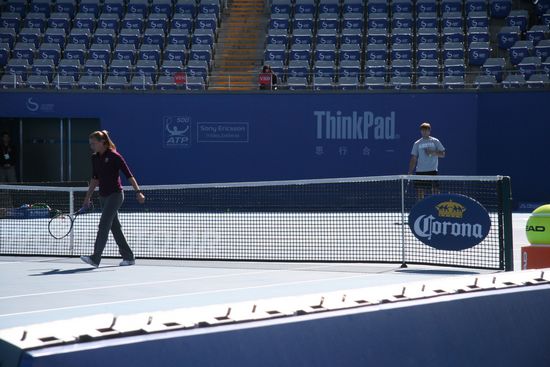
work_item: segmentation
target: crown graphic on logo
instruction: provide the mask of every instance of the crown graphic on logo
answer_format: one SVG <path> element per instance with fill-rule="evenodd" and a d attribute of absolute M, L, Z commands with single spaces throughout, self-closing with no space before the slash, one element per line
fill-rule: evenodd
<path fill-rule="evenodd" d="M 443 202 L 435 206 L 438 211 L 439 217 L 450 218 L 463 218 L 464 212 L 467 210 L 464 206 L 451 200 L 449 201 Z"/>

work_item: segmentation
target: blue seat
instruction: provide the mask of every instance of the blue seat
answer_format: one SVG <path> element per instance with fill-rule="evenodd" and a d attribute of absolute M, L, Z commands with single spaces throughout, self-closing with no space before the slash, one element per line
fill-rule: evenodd
<path fill-rule="evenodd" d="M 319 2 L 318 11 L 320 15 L 325 14 L 339 14 L 340 12 L 340 4 L 339 0 L 319 0 Z"/>
<path fill-rule="evenodd" d="M 340 26 L 340 21 L 337 14 L 328 13 L 326 14 L 320 14 L 317 21 L 317 29 L 322 30 L 329 30 L 327 29 L 335 30 L 339 30 Z"/>
<path fill-rule="evenodd" d="M 0 43 L 0 69 L 4 67 L 7 63 L 9 58 L 10 58 L 10 48 L 8 44 L 6 43 Z"/>
<path fill-rule="evenodd" d="M 394 60 L 411 60 L 413 59 L 413 55 L 412 46 L 411 44 L 394 44 L 391 49 L 391 59 Z"/>
<path fill-rule="evenodd" d="M 23 88 L 25 87 L 25 83 L 20 75 L 10 74 L 3 74 L 0 80 L 0 87 L 3 89 L 10 89 Z"/>
<path fill-rule="evenodd" d="M 140 32 L 143 31 L 145 23 L 143 16 L 141 14 L 133 13 L 127 13 L 123 19 L 121 24 L 121 28 L 124 30 L 136 30 Z"/>
<path fill-rule="evenodd" d="M 130 63 L 134 64 L 136 60 L 136 48 L 134 44 L 118 44 L 115 49 L 113 55 L 113 60 L 125 61 L 129 61 Z"/>
<path fill-rule="evenodd" d="M 444 68 L 444 74 L 447 76 L 457 76 L 464 77 L 466 69 L 466 65 L 465 65 L 463 60 L 453 59 L 447 59 L 449 60 L 445 60 L 443 70 Z"/>
<path fill-rule="evenodd" d="M 151 12 L 152 14 L 156 14 L 163 15 L 168 17 L 172 15 L 173 5 L 171 0 L 153 0 L 151 7 Z"/>
<path fill-rule="evenodd" d="M 50 16 L 52 8 L 52 4 L 51 1 L 47 0 L 32 0 L 29 7 L 30 12 L 41 13 L 48 17 Z"/>
<path fill-rule="evenodd" d="M 435 12 L 427 12 L 423 13 L 419 13 L 417 16 L 416 21 L 416 25 L 417 29 L 437 29 L 439 26 L 439 18 Z"/>
<path fill-rule="evenodd" d="M 154 82 L 156 79 L 158 69 L 157 62 L 153 60 L 138 60 L 135 67 L 135 75 L 150 77 Z"/>
<path fill-rule="evenodd" d="M 275 29 L 280 30 L 288 30 L 290 26 L 290 21 L 289 14 L 272 14 L 269 20 L 268 27 L 271 30 Z"/>
<path fill-rule="evenodd" d="M 358 60 L 346 60 L 340 62 L 340 66 L 338 70 L 339 79 L 348 77 L 359 78 L 361 75 L 361 62 Z"/>
<path fill-rule="evenodd" d="M 507 26 L 517 26 L 520 28 L 521 32 L 525 32 L 527 29 L 528 22 L 529 18 L 529 14 L 527 10 L 512 10 L 505 20 Z"/>
<path fill-rule="evenodd" d="M 99 75 L 84 75 L 79 79 L 78 83 L 78 87 L 81 89 L 86 90 L 97 90 L 102 88 L 102 77 Z"/>
<path fill-rule="evenodd" d="M 294 45 L 311 45 L 313 40 L 313 35 L 311 30 L 303 29 L 299 30 L 294 30 L 294 31 L 291 37 L 293 46 Z"/>
<path fill-rule="evenodd" d="M 165 43 L 165 34 L 163 30 L 161 29 L 147 29 L 144 34 L 143 39 L 143 44 L 150 45 L 156 45 L 160 47 L 161 48 L 163 48 Z"/>
<path fill-rule="evenodd" d="M 203 78 L 202 77 L 198 77 L 188 76 L 186 81 L 185 88 L 188 90 L 204 90 L 206 86 L 205 87 L 205 82 Z"/>
<path fill-rule="evenodd" d="M 342 31 L 341 36 L 341 44 L 353 44 L 362 45 L 363 40 L 363 36 L 361 31 L 360 30 L 350 29 L 346 29 Z"/>
<path fill-rule="evenodd" d="M 435 0 L 417 0 L 416 3 L 416 7 L 417 15 L 419 16 L 423 13 L 436 13 L 438 8 L 437 5 L 437 1 Z"/>
<path fill-rule="evenodd" d="M 136 90 L 144 91 L 147 90 L 152 90 L 154 86 L 154 82 L 151 76 L 141 75 L 134 75 L 131 80 L 130 84 L 130 88 Z"/>
<path fill-rule="evenodd" d="M 437 77 L 440 75 L 440 65 L 438 61 L 434 59 L 423 59 L 418 61 L 417 70 L 418 75 L 422 76 Z"/>
<path fill-rule="evenodd" d="M 314 75 L 313 82 L 313 90 L 318 90 L 316 91 L 323 90 L 333 90 L 334 88 L 333 79 L 329 77 L 315 76 Z"/>
<path fill-rule="evenodd" d="M 200 61 L 190 60 L 187 65 L 186 68 L 186 72 L 189 77 L 202 77 L 205 82 L 208 76 L 208 65 L 205 61 Z"/>
<path fill-rule="evenodd" d="M 138 14 L 145 18 L 148 14 L 148 10 L 149 6 L 148 0 L 129 0 L 127 4 L 127 13 L 132 14 Z"/>
<path fill-rule="evenodd" d="M 362 0 L 344 0 L 342 12 L 343 12 L 344 16 L 348 14 L 358 14 L 363 15 L 365 10 L 365 8 Z"/>
<path fill-rule="evenodd" d="M 90 45 L 91 41 L 91 34 L 89 30 L 87 29 L 81 29 L 73 28 L 70 33 L 68 37 L 68 43 L 77 44 L 83 45 L 87 47 Z"/>
<path fill-rule="evenodd" d="M 316 62 L 313 69 L 315 77 L 324 77 L 329 78 L 332 80 L 334 80 L 337 74 L 337 69 L 334 61 L 316 61 Z"/>
<path fill-rule="evenodd" d="M 210 64 L 212 57 L 212 51 L 209 45 L 193 45 L 191 48 L 189 58 L 190 56 L 190 60 L 202 61 L 206 61 L 210 66 Z"/>
<path fill-rule="evenodd" d="M 164 60 L 175 61 L 180 61 L 184 63 L 186 62 L 186 49 L 184 48 L 180 45 L 175 45 L 169 44 L 171 45 L 167 45 L 164 51 L 163 58 Z"/>
<path fill-rule="evenodd" d="M 474 83 L 475 88 L 479 89 L 492 88 L 496 87 L 497 83 L 497 82 L 494 76 L 490 75 L 480 75 L 475 78 Z"/>
<path fill-rule="evenodd" d="M 490 16 L 494 18 L 505 18 L 511 11 L 512 5 L 512 1 L 510 0 L 491 0 L 489 1 L 490 5 Z"/>
<path fill-rule="evenodd" d="M 365 75 L 368 77 L 380 77 L 385 78 L 387 74 L 387 65 L 385 60 L 368 60 L 365 64 Z"/>
<path fill-rule="evenodd" d="M 17 59 L 11 58 L 8 62 L 5 68 L 5 72 L 10 75 L 14 75 L 20 77 L 22 81 L 26 81 L 27 77 L 30 67 L 28 60 L 24 59 Z"/>
<path fill-rule="evenodd" d="M 335 29 L 321 29 L 317 31 L 317 33 L 316 40 L 318 45 L 335 45 L 338 41 L 338 34 Z"/>
<path fill-rule="evenodd" d="M 104 61 L 106 65 L 110 63 L 111 55 L 111 49 L 109 45 L 105 44 L 93 44 L 89 49 L 88 56 L 88 60 L 102 60 Z"/>
<path fill-rule="evenodd" d="M 374 14 L 378 14 L 382 13 L 386 14 L 389 12 L 389 8 L 387 0 L 371 0 L 367 2 L 367 12 L 369 16 Z"/>
<path fill-rule="evenodd" d="M 539 42 L 548 38 L 550 31 L 549 26 L 545 25 L 534 25 L 526 32 L 527 40 L 532 41 L 537 46 Z"/>
<path fill-rule="evenodd" d="M 44 35 L 43 40 L 44 43 L 54 44 L 58 44 L 62 48 L 65 44 L 66 40 L 66 36 L 65 32 L 61 29 L 47 29 Z"/>
<path fill-rule="evenodd" d="M 50 87 L 50 81 L 47 76 L 43 75 L 29 75 L 27 81 L 27 85 L 32 89 L 46 89 Z"/>
<path fill-rule="evenodd" d="M 374 90 L 385 89 L 387 85 L 384 77 L 367 77 L 365 78 L 365 82 L 364 84 L 366 89 L 370 90 Z"/>
<path fill-rule="evenodd" d="M 312 61 L 311 60 L 311 56 L 312 52 L 311 47 L 309 44 L 296 44 L 291 47 L 289 56 L 290 60 Z"/>
<path fill-rule="evenodd" d="M 486 12 L 484 11 L 473 11 L 468 14 L 467 18 L 467 22 L 468 28 L 477 27 L 488 27 L 489 25 L 489 19 Z"/>
<path fill-rule="evenodd" d="M 268 31 L 268 33 L 266 43 L 271 44 L 288 45 L 288 34 L 286 30 L 280 29 L 272 29 Z"/>
<path fill-rule="evenodd" d="M 394 89 L 398 90 L 405 89 L 411 89 L 412 87 L 412 81 L 410 75 L 409 77 L 405 76 L 392 76 L 390 80 L 390 86 Z"/>
<path fill-rule="evenodd" d="M 171 76 L 161 75 L 158 79 L 156 85 L 157 89 L 160 90 L 176 90 L 181 88 L 181 86 L 177 84 L 176 83 L 175 79 Z"/>
<path fill-rule="evenodd" d="M 411 77 L 412 75 L 412 61 L 410 60 L 393 60 L 391 66 L 391 73 L 393 77 L 398 76 L 407 77 Z"/>
<path fill-rule="evenodd" d="M 444 43 L 447 42 L 464 42 L 464 33 L 462 29 L 463 28 L 447 27 L 449 28 L 444 28 L 442 34 L 442 39 Z"/>
<path fill-rule="evenodd" d="M 489 42 L 474 42 L 469 45 L 468 55 L 469 65 L 482 66 L 490 56 L 491 50 Z"/>
<path fill-rule="evenodd" d="M 296 15 L 299 14 L 307 14 L 312 15 L 316 14 L 317 6 L 314 0 L 296 0 L 295 2 L 294 11 Z"/>
<path fill-rule="evenodd" d="M 394 14 L 392 20 L 392 27 L 394 30 L 397 29 L 407 29 L 411 30 L 414 28 L 415 24 L 414 19 L 411 13 L 397 13 L 399 14 Z"/>
<path fill-rule="evenodd" d="M 212 30 L 204 29 L 197 29 L 193 34 L 192 38 L 192 42 L 193 44 L 197 44 L 208 45 L 212 47 L 214 44 L 214 37 L 215 39 L 214 33 Z"/>
<path fill-rule="evenodd" d="M 541 64 L 541 68 L 543 72 L 549 75 L 550 75 L 550 57 L 547 57 Z"/>
<path fill-rule="evenodd" d="M 67 13 L 52 13 L 47 23 L 49 28 L 54 28 L 63 29 L 67 35 L 67 32 L 68 34 L 71 24 L 71 19 L 69 14 Z"/>
<path fill-rule="evenodd" d="M 88 59 L 84 64 L 82 71 L 84 75 L 93 76 L 98 76 L 103 78 L 103 76 L 107 67 L 107 65 L 104 60 L 100 60 Z"/>
<path fill-rule="evenodd" d="M 32 74 L 35 75 L 39 76 L 43 76 L 47 78 L 48 83 L 52 81 L 53 76 L 55 68 L 55 66 L 53 62 L 53 60 L 47 59 L 37 59 L 32 66 Z"/>
<path fill-rule="evenodd" d="M 368 44 L 366 50 L 366 60 L 387 60 L 388 56 L 388 53 L 386 45 L 372 44 Z"/>
<path fill-rule="evenodd" d="M 419 76 L 417 80 L 417 88 L 423 90 L 439 89 L 442 86 L 439 82 L 438 77 L 434 76 Z"/>
<path fill-rule="evenodd" d="M 290 0 L 273 0 L 271 3 L 271 14 L 291 14 L 292 4 Z"/>
<path fill-rule="evenodd" d="M 197 10 L 197 6 L 195 1 L 193 0 L 178 0 L 175 4 L 175 14 L 183 15 L 181 14 L 189 15 L 192 17 L 196 16 Z"/>
<path fill-rule="evenodd" d="M 106 29 L 98 28 L 94 34 L 92 38 L 93 39 L 93 43 L 98 44 L 106 44 L 113 48 L 115 43 L 116 33 L 113 29 Z"/>
<path fill-rule="evenodd" d="M 334 45 L 328 45 L 318 44 L 315 50 L 315 60 L 318 61 L 332 61 L 332 62 L 336 61 L 337 57 L 336 46 Z"/>
<path fill-rule="evenodd" d="M 143 44 L 139 50 L 138 53 L 138 60 L 154 61 L 158 67 L 160 64 L 161 54 L 161 50 L 159 46 L 157 45 L 147 44 Z"/>
<path fill-rule="evenodd" d="M 439 47 L 437 43 L 420 43 L 419 45 L 418 43 L 416 55 L 417 60 L 438 60 L 440 52 Z"/>
<path fill-rule="evenodd" d="M 412 13 L 414 9 L 413 4 L 411 0 L 393 0 L 391 3 L 391 10 L 395 17 L 396 14 L 403 13 Z"/>
<path fill-rule="evenodd" d="M 487 27 L 473 27 L 468 29 L 467 36 L 468 43 L 479 42 L 490 42 L 490 37 L 489 32 Z"/>
<path fill-rule="evenodd" d="M 36 51 L 34 44 L 30 43 L 16 43 L 12 53 L 12 58 L 15 59 L 21 59 L 25 60 L 29 63 L 28 64 L 32 65 L 35 57 Z"/>
<path fill-rule="evenodd" d="M 535 46 L 534 55 L 541 58 L 542 59 L 547 59 L 550 55 L 550 40 L 548 39 L 544 39 L 546 40 L 542 40 Z"/>
<path fill-rule="evenodd" d="M 207 29 L 211 30 L 215 33 L 217 31 L 217 27 L 218 21 L 215 15 L 211 14 L 199 14 L 195 22 L 195 28 L 198 29 Z"/>
<path fill-rule="evenodd" d="M 124 0 L 105 0 L 103 4 L 101 17 L 106 16 L 104 15 L 115 16 L 118 20 L 122 19 L 126 9 Z"/>
<path fill-rule="evenodd" d="M 38 57 L 44 59 L 51 59 L 54 63 L 56 65 L 58 64 L 61 57 L 61 49 L 59 45 L 55 44 L 43 43 L 40 47 L 38 51 Z"/>
<path fill-rule="evenodd" d="M 111 14 L 105 13 L 100 16 L 100 17 L 97 24 L 98 30 L 101 29 L 117 31 L 119 27 L 120 23 L 119 15 L 115 14 Z"/>
<path fill-rule="evenodd" d="M 374 13 L 370 14 L 367 21 L 367 25 L 368 29 L 388 29 L 390 25 L 388 20 L 389 18 L 387 13 Z"/>
<path fill-rule="evenodd" d="M 96 21 L 96 17 L 92 14 L 86 13 L 78 13 L 73 20 L 73 31 L 76 29 L 82 29 L 86 30 L 91 33 L 95 28 Z"/>
<path fill-rule="evenodd" d="M 13 29 L 16 33 L 20 31 L 21 25 L 21 17 L 19 14 L 15 13 L 1 13 L 0 16 L 0 27 L 5 28 Z"/>
<path fill-rule="evenodd" d="M 505 58 L 488 58 L 484 63 L 481 69 L 486 75 L 493 75 L 498 82 L 501 82 L 503 78 L 503 74 L 506 63 Z"/>
<path fill-rule="evenodd" d="M 41 41 L 41 34 L 39 30 L 40 29 L 25 28 L 24 27 L 19 34 L 18 39 L 17 41 L 23 43 L 30 43 L 34 45 L 37 48 Z"/>
<path fill-rule="evenodd" d="M 201 1 L 199 5 L 199 13 L 202 14 L 211 14 L 216 15 L 219 19 L 220 9 L 220 5 L 218 0 L 201 0 Z"/>
<path fill-rule="evenodd" d="M 77 44 L 69 44 L 65 47 L 64 52 L 64 58 L 66 59 L 73 60 L 77 60 L 82 64 L 83 64 L 85 60 L 87 55 L 87 51 L 85 47 L 85 46 Z"/>
<path fill-rule="evenodd" d="M 10 49 L 14 46 L 16 39 L 16 31 L 10 28 L 0 28 L 0 43 L 4 43 L 9 45 Z"/>
<path fill-rule="evenodd" d="M 340 61 L 361 61 L 361 53 L 362 55 L 361 49 L 359 45 L 347 45 L 345 44 L 340 47 L 339 53 L 339 57 Z"/>
<path fill-rule="evenodd" d="M 352 29 L 363 30 L 365 24 L 363 15 L 359 13 L 347 13 L 344 17 L 342 24 L 342 28 L 345 29 Z"/>
<path fill-rule="evenodd" d="M 458 89 L 464 89 L 465 85 L 464 81 L 464 77 L 460 76 L 450 76 L 447 75 L 443 77 L 443 79 L 442 84 L 445 89 L 451 89 L 449 90 Z"/>
<path fill-rule="evenodd" d="M 28 13 L 23 22 L 23 27 L 28 28 L 39 29 L 41 33 L 44 33 L 47 23 L 45 15 L 42 13 Z M 1 23 L 0 27 L 2 27 Z"/>
<path fill-rule="evenodd" d="M 391 36 L 392 43 L 393 45 L 402 44 L 412 44 L 413 42 L 413 37 L 412 35 L 413 33 L 411 29 L 403 28 L 401 29 L 394 29 Z"/>
<path fill-rule="evenodd" d="M 122 29 L 118 37 L 118 44 L 131 45 L 132 45 L 137 48 L 140 42 L 141 36 L 141 35 L 140 31 L 133 29 Z"/>
<path fill-rule="evenodd" d="M 526 86 L 526 81 L 523 75 L 513 74 L 509 74 L 502 82 L 502 83 L 503 88 L 522 88 Z"/>
<path fill-rule="evenodd" d="M 367 44 L 380 44 L 387 45 L 388 43 L 389 37 L 388 33 L 386 29 L 369 29 L 367 32 Z"/>
<path fill-rule="evenodd" d="M 11 13 L 17 13 L 21 18 L 25 15 L 27 8 L 27 1 L 23 0 L 10 0 L 3 4 L 2 4 L 4 7 L 3 11 Z"/>
<path fill-rule="evenodd" d="M 516 41 L 513 46 L 509 50 L 509 57 L 511 65 L 518 65 L 524 58 L 533 55 L 534 47 L 532 41 Z"/>
<path fill-rule="evenodd" d="M 124 78 L 128 82 L 132 74 L 132 64 L 130 60 L 125 60 L 113 59 L 109 68 L 109 75 Z"/>
<path fill-rule="evenodd" d="M 542 62 L 541 64 L 541 59 L 535 56 L 533 57 L 525 57 L 518 65 L 518 71 L 528 80 L 533 75 L 539 72 Z"/>
<path fill-rule="evenodd" d="M 300 77 L 309 78 L 311 74 L 311 71 L 310 66 L 308 61 L 300 60 L 290 60 L 288 66 L 288 70 L 287 68 L 288 76 L 289 78 Z"/>
<path fill-rule="evenodd" d="M 98 0 L 81 0 L 79 4 L 78 11 L 79 12 L 93 15 L 94 18 L 97 18 L 99 15 L 101 6 L 100 5 L 100 1 Z"/>
<path fill-rule="evenodd" d="M 533 2 L 535 6 L 535 13 L 538 17 L 543 16 L 543 21 L 544 19 L 544 15 L 549 14 L 550 14 L 550 2 L 547 0 L 543 1 L 541 1 Z M 546 23 L 541 23 L 547 25 L 549 25 Z"/>
<path fill-rule="evenodd" d="M 185 70 L 184 66 L 182 61 L 175 61 L 165 60 L 162 65 L 161 68 L 161 73 L 165 76 L 171 77 L 173 78 L 176 73 L 183 73 Z"/>
<path fill-rule="evenodd" d="M 193 19 L 190 15 L 186 14 L 175 14 L 171 22 L 171 33 L 175 30 L 186 30 L 188 34 L 189 32 L 193 27 Z"/>
<path fill-rule="evenodd" d="M 462 43 L 458 42 L 448 42 L 450 43 L 445 43 L 443 46 L 443 59 L 446 60 L 454 59 L 455 60 L 464 60 L 465 58 L 465 53 L 464 46 Z"/>
<path fill-rule="evenodd" d="M 548 88 L 550 85 L 550 79 L 547 74 L 534 74 L 527 80 L 527 84 L 528 88 Z"/>
<path fill-rule="evenodd" d="M 550 26 L 550 11 L 547 10 L 542 16 L 541 19 L 543 25 L 545 25 Z"/>
<path fill-rule="evenodd" d="M 439 33 L 437 29 L 438 28 L 422 28 L 417 31 L 416 39 L 417 43 L 439 43 Z"/>
<path fill-rule="evenodd" d="M 465 3 L 465 11 L 468 15 L 469 14 L 473 12 L 487 12 L 487 0 L 466 0 Z"/>
<path fill-rule="evenodd" d="M 283 62 L 281 61 L 267 61 L 263 64 L 270 66 L 270 67 L 272 71 L 279 79 L 280 81 L 285 80 L 286 76 L 285 75 L 285 66 Z"/>
<path fill-rule="evenodd" d="M 174 45 L 187 47 L 190 43 L 190 37 L 191 37 L 188 30 L 186 29 L 172 29 L 169 34 L 167 39 L 167 43 L 166 44 L 176 46 Z"/>
<path fill-rule="evenodd" d="M 349 90 L 356 90 L 360 88 L 359 79 L 358 77 L 340 77 L 337 84 L 337 88 L 344 91 Z"/>
<path fill-rule="evenodd" d="M 150 14 L 147 20 L 145 25 L 147 29 L 160 30 L 164 32 L 165 34 L 168 30 L 168 19 L 165 14 L 152 13 L 154 14 Z M 200 27 L 198 28 L 203 28 L 204 23 L 201 23 L 196 25 Z M 215 30 L 215 27 L 211 28 Z"/>
<path fill-rule="evenodd" d="M 311 30 L 311 32 L 314 28 L 315 23 L 314 22 L 314 18 L 312 14 L 296 14 L 292 23 L 294 32 L 298 30 Z"/>
<path fill-rule="evenodd" d="M 281 61 L 285 62 L 286 60 L 286 47 L 283 45 L 267 45 L 266 49 L 264 53 L 264 60 L 269 61 Z"/>
<path fill-rule="evenodd" d="M 105 84 L 105 88 L 109 90 L 121 90 L 128 89 L 129 85 L 128 81 L 125 77 L 113 75 L 109 75 L 106 79 Z"/>
<path fill-rule="evenodd" d="M 447 12 L 449 13 L 444 13 L 442 19 L 442 27 L 445 28 L 461 28 L 464 26 L 462 13 L 456 12 Z"/>
<path fill-rule="evenodd" d="M 446 14 L 444 13 L 448 13 L 457 12 L 462 13 L 463 9 L 462 8 L 462 1 L 460 0 L 442 0 L 441 3 L 441 13 Z"/>
<path fill-rule="evenodd" d="M 497 35 L 499 47 L 503 49 L 508 49 L 514 45 L 516 41 L 520 40 L 520 27 L 516 26 L 507 27 L 509 26 L 501 28 Z"/>
<path fill-rule="evenodd" d="M 79 76 L 80 78 L 81 63 L 77 60 L 76 60 L 63 59 L 59 61 L 58 69 L 58 75 L 65 77 L 69 76 L 70 77 L 74 78 L 74 80 L 78 80 Z"/>
<path fill-rule="evenodd" d="M 287 86 L 289 90 L 293 91 L 300 90 L 304 90 L 309 88 L 308 80 L 304 77 L 289 77 L 287 81 Z"/>

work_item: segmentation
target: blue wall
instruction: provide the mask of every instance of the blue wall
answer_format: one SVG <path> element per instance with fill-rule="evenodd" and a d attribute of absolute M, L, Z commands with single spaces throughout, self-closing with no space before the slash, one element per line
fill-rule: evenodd
<path fill-rule="evenodd" d="M 488 174 L 512 175 L 516 199 L 536 201 L 550 200 L 550 194 L 543 184 L 550 174 L 536 169 L 530 158 L 548 159 L 546 155 L 540 157 L 549 128 L 547 115 L 542 110 L 550 96 L 548 92 L 485 93 L 315 94 L 180 94 L 38 93 L 0 93 L 0 117 L 33 117 L 40 116 L 100 118 L 103 127 L 109 130 L 139 180 L 146 184 L 239 181 L 381 175 L 406 173 L 411 146 L 418 135 L 418 125 L 423 121 L 431 121 L 434 135 L 440 139 L 448 150 L 447 158 L 441 161 L 440 173 L 461 175 Z M 529 126 L 519 134 L 512 125 Z"/>

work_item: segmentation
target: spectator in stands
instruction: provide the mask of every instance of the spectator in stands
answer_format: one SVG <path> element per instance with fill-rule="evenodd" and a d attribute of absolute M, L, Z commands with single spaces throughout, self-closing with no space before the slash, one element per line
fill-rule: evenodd
<path fill-rule="evenodd" d="M 270 66 L 266 65 L 265 64 L 259 77 L 259 79 L 260 89 L 265 90 L 271 90 L 276 89 L 277 80 L 277 76 L 276 75 L 272 70 Z"/>
<path fill-rule="evenodd" d="M 15 168 L 16 164 L 16 151 L 11 142 L 11 138 L 7 132 L 2 132 L 0 139 L 1 150 L 0 163 L 0 182 L 12 183 L 17 181 Z"/>
<path fill-rule="evenodd" d="M 431 136 L 431 125 L 427 122 L 425 122 L 420 125 L 420 129 L 422 137 L 414 143 L 411 154 L 408 174 L 411 175 L 414 173 L 417 175 L 438 175 L 438 158 L 444 158 L 446 153 L 445 149 L 441 142 L 436 138 Z M 430 181 L 418 181 L 416 185 L 420 199 L 424 197 L 424 191 L 431 189 L 433 194 L 437 189 L 437 183 Z"/>

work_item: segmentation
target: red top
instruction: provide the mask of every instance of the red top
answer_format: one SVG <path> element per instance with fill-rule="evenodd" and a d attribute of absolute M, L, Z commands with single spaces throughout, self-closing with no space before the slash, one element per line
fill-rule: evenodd
<path fill-rule="evenodd" d="M 271 85 L 272 83 L 272 74 L 270 73 L 261 73 L 259 76 L 259 84 L 262 85 Z"/>
<path fill-rule="evenodd" d="M 108 150 L 102 154 L 96 153 L 92 155 L 92 179 L 99 179 L 99 195 L 104 197 L 116 192 L 121 192 L 122 188 L 119 171 L 123 172 L 127 179 L 131 178 L 133 176 L 123 157 L 117 152 L 112 150 Z"/>

